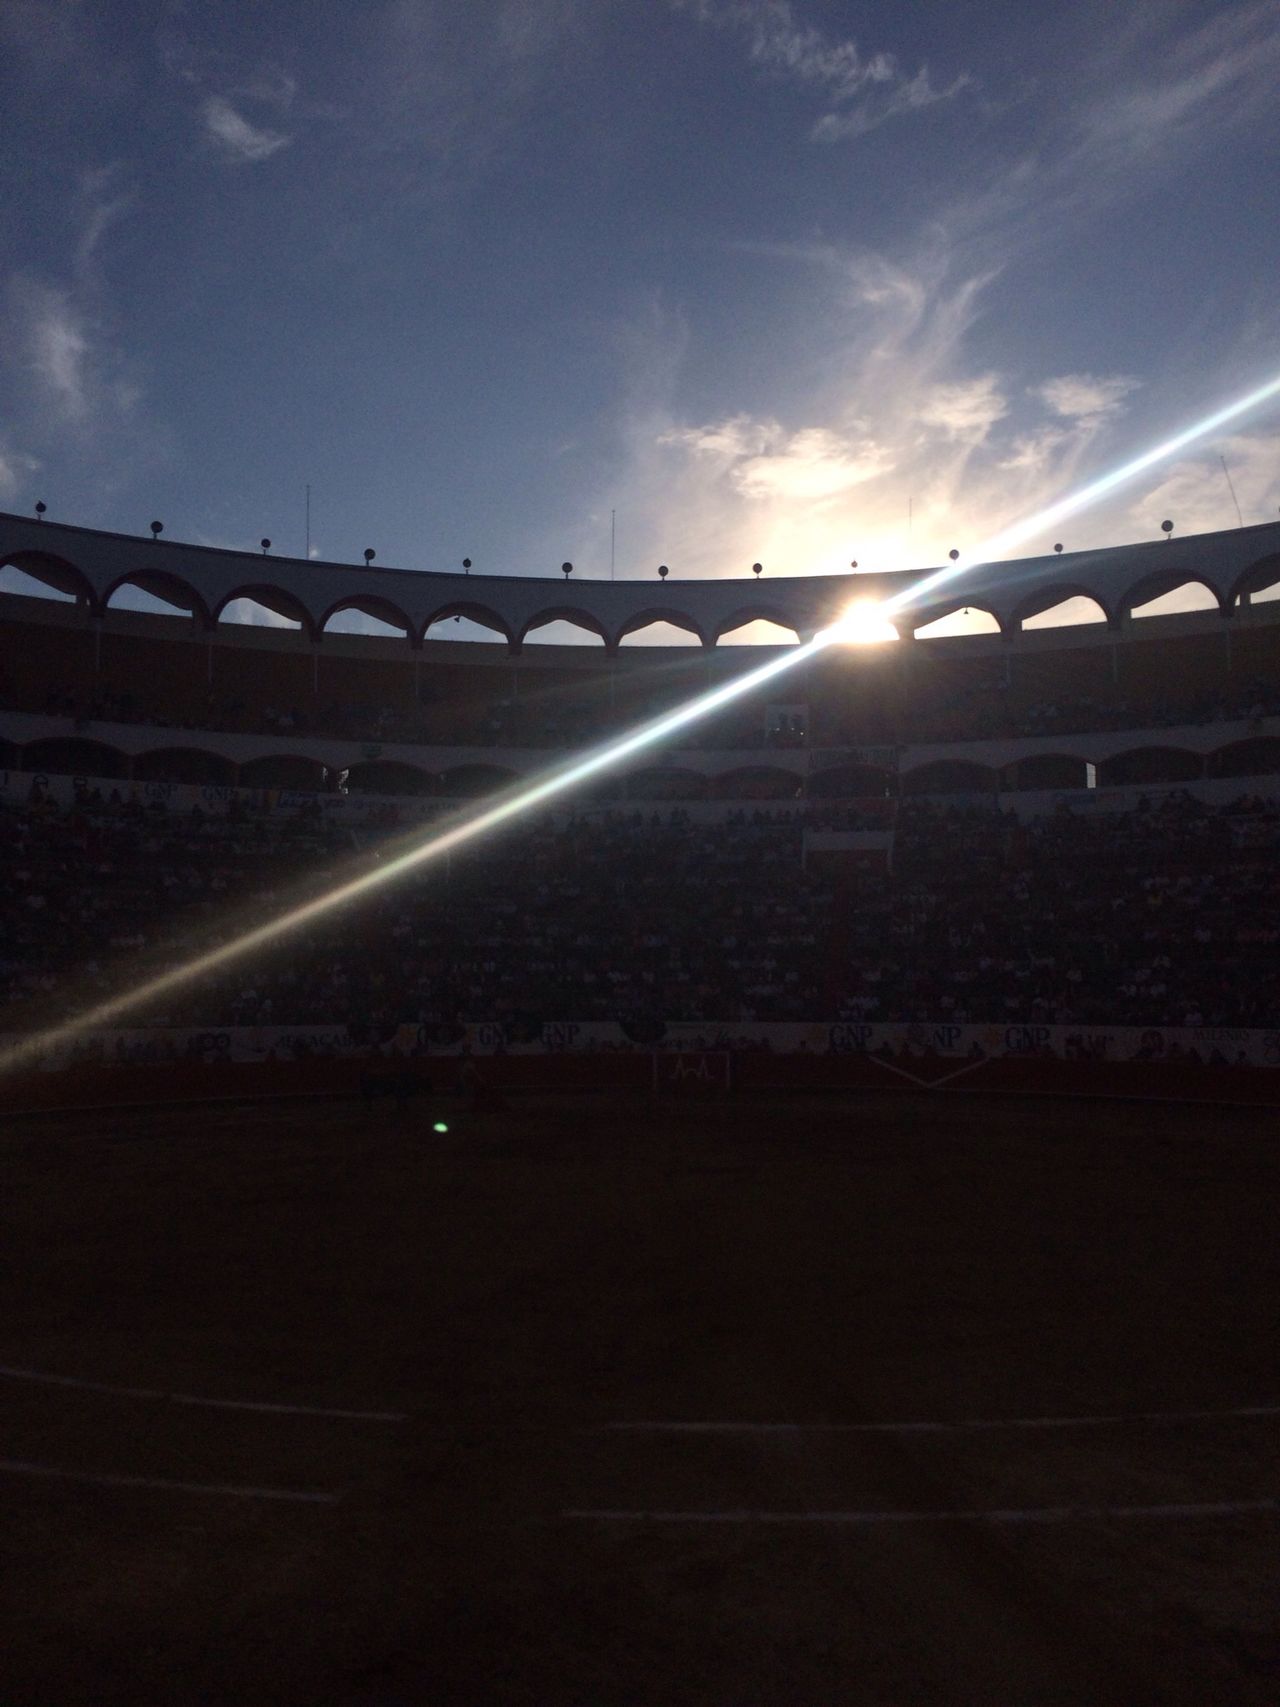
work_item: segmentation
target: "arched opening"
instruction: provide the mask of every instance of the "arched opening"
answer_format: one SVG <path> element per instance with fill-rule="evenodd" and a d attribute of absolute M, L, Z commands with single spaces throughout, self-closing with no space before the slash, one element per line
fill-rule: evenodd
<path fill-rule="evenodd" d="M 1217 596 L 1207 584 L 1202 581 L 1188 577 L 1177 581 L 1175 585 L 1148 593 L 1149 583 L 1145 583 L 1131 595 L 1135 602 L 1127 603 L 1127 613 L 1134 621 L 1198 611 L 1216 611 L 1220 608 Z"/>
<path fill-rule="evenodd" d="M 1280 554 L 1266 557 L 1253 564 L 1241 575 L 1232 591 L 1232 603 L 1237 606 L 1243 603 L 1256 604 L 1271 602 L 1280 598 Z"/>
<path fill-rule="evenodd" d="M 237 768 L 234 762 L 220 755 L 199 749 L 169 748 L 154 750 L 135 756 L 133 771 L 136 780 L 219 786 L 234 785 L 237 777 Z"/>
<path fill-rule="evenodd" d="M 28 772 L 44 772 L 60 775 L 83 775 L 116 779 L 125 777 L 128 773 L 128 758 L 117 749 L 93 740 L 68 737 L 43 739 L 30 742 L 22 749 L 22 769 Z"/>
<path fill-rule="evenodd" d="M 1181 749 L 1166 747 L 1143 747 L 1115 755 L 1099 767 L 1101 782 L 1106 786 L 1131 786 L 1178 783 L 1199 779 L 1204 773 L 1204 763 L 1200 755 Z"/>
<path fill-rule="evenodd" d="M 1087 786 L 1087 765 L 1085 760 L 1070 754 L 1031 754 L 1009 766 L 1007 772 L 1010 787 L 1019 790 L 1063 790 L 1082 789 Z"/>
<path fill-rule="evenodd" d="M 699 774 L 681 769 L 656 767 L 631 774 L 626 780 L 626 797 L 635 801 L 663 801 L 672 802 L 701 800 L 707 798 L 708 788 L 707 779 Z"/>
<path fill-rule="evenodd" d="M 518 773 L 501 766 L 475 764 L 455 767 L 445 772 L 441 780 L 441 791 L 446 797 L 458 799 L 473 799 L 495 793 L 519 781 Z"/>
<path fill-rule="evenodd" d="M 1228 744 L 1210 755 L 1208 761 L 1208 774 L 1212 777 L 1227 778 L 1272 775 L 1280 771 L 1280 738 L 1272 736 L 1259 736 Z"/>
<path fill-rule="evenodd" d="M 969 761 L 942 759 L 917 767 L 902 777 L 902 792 L 909 795 L 974 794 L 991 794 L 996 792 L 997 776 L 993 768 Z"/>
<path fill-rule="evenodd" d="M 320 633 L 358 635 L 374 637 L 408 639 L 413 629 L 407 615 L 389 600 L 368 594 L 340 600 L 328 609 L 320 624 Z"/>
<path fill-rule="evenodd" d="M 997 634 L 1001 632 L 1000 624 L 994 614 L 983 606 L 971 605 L 952 609 L 941 616 L 933 619 L 912 631 L 915 638 L 921 640 L 983 634 Z"/>
<path fill-rule="evenodd" d="M 677 647 L 699 647 L 703 644 L 702 637 L 691 620 L 672 612 L 655 612 L 639 613 L 624 626 L 619 644 L 630 646 Z"/>
<path fill-rule="evenodd" d="M 440 779 L 433 773 L 403 762 L 388 760 L 368 760 L 351 765 L 347 771 L 346 785 L 349 792 L 420 797 L 433 797 L 441 792 Z"/>
<path fill-rule="evenodd" d="M 730 800 L 771 801 L 794 801 L 803 794 L 803 782 L 799 775 L 776 767 L 749 766 L 723 773 L 712 779 L 709 792 L 713 798 Z"/>
<path fill-rule="evenodd" d="M 300 600 L 285 590 L 263 585 L 242 587 L 229 595 L 216 612 L 216 620 L 220 623 L 298 630 L 310 626 L 310 618 Z"/>
<path fill-rule="evenodd" d="M 321 791 L 325 786 L 326 772 L 323 764 L 319 761 L 297 754 L 278 754 L 253 759 L 240 764 L 239 785 L 249 788 L 280 788 L 307 791 Z"/>
<path fill-rule="evenodd" d="M 124 609 L 146 614 L 169 616 L 181 615 L 194 617 L 204 622 L 208 622 L 208 612 L 201 595 L 183 579 L 166 571 L 148 570 L 126 576 L 117 581 L 108 592 L 104 605 L 110 609 Z"/>
<path fill-rule="evenodd" d="M 798 632 L 788 621 L 784 612 L 769 609 L 749 608 L 731 615 L 716 633 L 716 645 L 721 646 L 743 646 L 793 647 L 798 643 Z"/>
<path fill-rule="evenodd" d="M 429 617 L 424 629 L 424 637 L 433 640 L 458 640 L 478 642 L 491 645 L 496 635 L 510 645 L 512 638 L 511 633 L 504 621 L 496 612 L 478 603 L 458 602 L 440 608 Z"/>
<path fill-rule="evenodd" d="M 1024 632 L 1092 624 L 1106 624 L 1108 614 L 1098 600 L 1087 594 L 1077 593 L 1058 599 L 1052 604 L 1018 617 L 1015 613 L 1015 624 L 1020 626 Z"/>
<path fill-rule="evenodd" d="M 38 553 L 15 553 L 0 570 L 0 592 L 25 597 L 68 603 L 89 603 L 91 597 L 89 585 L 74 566 L 61 559 Z"/>
<path fill-rule="evenodd" d="M 605 645 L 606 638 L 602 627 L 594 617 L 585 612 L 568 607 L 554 607 L 538 613 L 527 623 L 521 632 L 520 639 L 522 644 L 557 645 Z"/>
<path fill-rule="evenodd" d="M 852 764 L 832 767 L 815 773 L 809 778 L 806 792 L 811 799 L 885 798 L 892 795 L 894 778 L 883 768 L 870 765 Z"/>

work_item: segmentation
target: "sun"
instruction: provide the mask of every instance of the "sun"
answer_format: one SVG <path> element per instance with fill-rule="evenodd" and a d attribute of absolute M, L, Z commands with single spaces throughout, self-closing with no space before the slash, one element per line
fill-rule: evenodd
<path fill-rule="evenodd" d="M 885 613 L 882 605 L 874 601 L 862 600 L 854 603 L 828 628 L 819 637 L 823 642 L 856 645 L 872 645 L 900 639 L 898 632 Z"/>

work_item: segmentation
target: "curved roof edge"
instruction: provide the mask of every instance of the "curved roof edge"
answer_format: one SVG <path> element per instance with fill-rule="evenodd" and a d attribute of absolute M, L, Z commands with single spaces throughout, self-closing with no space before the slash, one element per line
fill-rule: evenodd
<path fill-rule="evenodd" d="M 763 610 L 805 639 L 835 620 L 852 599 L 897 594 L 937 570 L 805 576 L 740 577 L 673 582 L 562 580 L 550 577 L 496 576 L 352 565 L 278 557 L 105 532 L 0 512 L 0 566 L 12 565 L 103 610 L 113 591 L 128 582 L 146 589 L 169 588 L 203 623 L 248 584 L 305 614 L 312 633 L 320 633 L 326 614 L 345 606 L 399 614 L 415 646 L 441 612 L 482 608 L 493 615 L 516 648 L 532 623 L 549 610 L 579 621 L 613 649 L 657 604 L 684 617 L 691 631 L 709 641 L 734 624 L 744 611 Z M 1099 549 L 967 566 L 923 597 L 911 614 L 910 627 L 919 627 L 965 605 L 987 608 L 1006 634 L 1015 631 L 1022 614 L 1083 593 L 1096 599 L 1113 623 L 1124 616 L 1142 590 L 1195 581 L 1209 588 L 1226 614 L 1240 592 L 1264 583 L 1271 566 L 1280 580 L 1280 522 Z"/>

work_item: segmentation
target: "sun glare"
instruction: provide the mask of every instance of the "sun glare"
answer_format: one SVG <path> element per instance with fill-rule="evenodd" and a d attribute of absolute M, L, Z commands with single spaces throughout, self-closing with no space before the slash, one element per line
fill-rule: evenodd
<path fill-rule="evenodd" d="M 858 601 L 851 605 L 833 625 L 822 633 L 822 640 L 836 644 L 871 645 L 898 640 L 901 636 L 885 614 L 883 605 L 873 601 Z"/>

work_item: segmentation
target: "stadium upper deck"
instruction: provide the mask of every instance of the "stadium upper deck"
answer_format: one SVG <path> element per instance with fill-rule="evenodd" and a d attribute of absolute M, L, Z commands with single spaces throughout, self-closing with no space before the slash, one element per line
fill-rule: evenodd
<path fill-rule="evenodd" d="M 0 514 L 0 567 L 11 565 L 49 589 L 50 599 L 0 593 L 0 765 L 143 778 L 310 788 L 346 769 L 354 786 L 385 792 L 469 793 L 537 767 L 545 749 L 577 745 L 678 701 L 742 668 L 743 654 L 716 642 L 760 617 L 805 638 L 858 597 L 882 596 L 915 576 L 861 575 L 680 582 L 569 582 L 321 564 L 110 534 Z M 1102 782 L 1154 782 L 1278 772 L 1280 757 L 1280 602 L 1250 602 L 1280 580 L 1280 524 L 978 567 L 897 622 L 906 645 L 828 651 L 693 736 L 697 750 L 649 762 L 630 790 L 635 798 L 881 793 L 900 774 L 904 791 L 1083 786 L 1089 764 Z M 990 612 L 998 633 L 915 641 L 913 635 L 961 606 Z M 1215 608 L 1165 617 L 1133 613 L 1188 581 L 1207 589 Z M 1024 626 L 1066 599 L 1093 598 L 1099 620 L 1075 627 Z M 567 617 L 598 643 L 578 646 L 525 645 L 537 627 Z M 701 645 L 662 648 L 624 644 L 655 620 L 682 627 Z M 334 618 L 353 609 L 402 630 L 401 639 L 336 632 Z M 436 640 L 454 615 L 489 626 L 495 644 Z M 243 597 L 269 609 L 291 628 L 234 622 L 227 608 Z M 128 586 L 164 601 L 172 615 L 149 615 L 118 605 Z"/>

